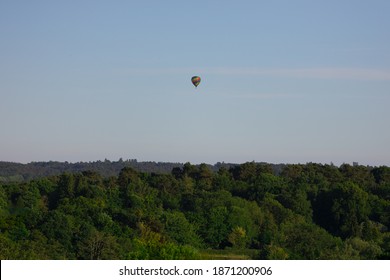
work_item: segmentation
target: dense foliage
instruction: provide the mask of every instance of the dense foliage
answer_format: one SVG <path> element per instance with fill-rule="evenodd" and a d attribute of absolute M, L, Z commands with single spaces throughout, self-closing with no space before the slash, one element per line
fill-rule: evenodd
<path fill-rule="evenodd" d="M 250 162 L 228 168 L 221 166 L 216 172 L 204 163 L 197 166 L 189 163 L 173 168 L 170 173 L 139 172 L 131 167 L 124 167 L 117 176 L 106 177 L 95 171 L 84 171 L 80 173 L 69 173 L 36 179 L 26 182 L 3 182 L 0 186 L 0 259 L 209 259 L 213 258 L 234 259 L 390 259 L 390 167 L 338 166 L 317 164 L 287 165 L 277 174 L 271 165 Z"/>

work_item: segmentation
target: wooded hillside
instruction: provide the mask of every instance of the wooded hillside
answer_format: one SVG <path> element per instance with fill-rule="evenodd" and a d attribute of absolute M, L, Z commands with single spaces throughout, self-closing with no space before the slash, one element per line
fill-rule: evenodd
<path fill-rule="evenodd" d="M 205 164 L 195 165 L 188 163 L 172 168 L 170 173 L 140 172 L 131 167 L 124 167 L 117 176 L 104 176 L 94 170 L 44 177 L 25 182 L 0 182 L 0 259 L 245 259 L 390 259 L 390 167 L 339 166 L 315 164 L 284 165 L 278 173 L 272 165 L 249 162 L 244 164 L 227 167 L 221 166 L 216 170 Z"/>

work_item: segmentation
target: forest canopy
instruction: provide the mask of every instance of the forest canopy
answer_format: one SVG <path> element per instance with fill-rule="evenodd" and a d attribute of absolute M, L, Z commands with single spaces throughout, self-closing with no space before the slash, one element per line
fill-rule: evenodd
<path fill-rule="evenodd" d="M 205 164 L 195 165 L 190 163 L 173 165 L 169 172 L 142 171 L 131 166 L 122 167 L 118 174 L 88 170 L 40 176 L 27 180 L 22 173 L 18 180 L 9 180 L 10 172 L 6 180 L 0 181 L 0 259 L 390 259 L 390 168 L 385 166 L 371 167 L 344 164 L 339 167 L 314 163 L 275 165 L 263 163 L 248 162 L 243 164 L 210 166 Z"/>

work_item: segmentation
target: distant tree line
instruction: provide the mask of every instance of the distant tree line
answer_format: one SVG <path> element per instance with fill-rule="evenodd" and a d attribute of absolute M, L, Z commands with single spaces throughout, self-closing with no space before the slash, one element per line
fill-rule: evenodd
<path fill-rule="evenodd" d="M 182 167 L 183 163 L 153 162 L 139 162 L 135 159 L 130 159 L 126 160 L 120 159 L 117 161 L 112 161 L 105 159 L 104 161 L 82 162 L 78 162 L 74 163 L 53 161 L 45 162 L 32 162 L 25 164 L 10 162 L 0 162 L 0 182 L 20 182 L 38 178 L 59 175 L 63 173 L 80 173 L 84 171 L 96 171 L 104 177 L 117 176 L 122 169 L 126 167 L 131 167 L 138 171 L 152 173 L 150 172 L 159 173 L 169 173 L 175 167 Z"/>
<path fill-rule="evenodd" d="M 31 162 L 26 164 L 0 161 L 0 183 L 19 182 L 25 182 L 34 179 L 51 176 L 59 175 L 63 173 L 80 173 L 84 171 L 94 171 L 99 173 L 105 178 L 118 175 L 123 168 L 127 167 L 131 167 L 137 171 L 149 173 L 162 173 L 166 174 L 170 173 L 173 168 L 178 167 L 183 167 L 184 163 L 158 162 L 151 161 L 141 162 L 137 161 L 137 159 L 131 159 L 123 160 L 122 158 L 117 161 L 112 161 L 105 159 L 104 161 L 82 162 L 78 162 L 74 163 L 53 161 L 45 162 Z M 213 171 L 218 171 L 220 167 L 230 168 L 239 164 L 219 162 L 213 165 L 206 165 Z M 284 164 L 271 164 L 272 167 L 277 174 L 283 168 Z"/>
<path fill-rule="evenodd" d="M 116 176 L 104 176 L 98 171 L 67 172 L 26 181 L 0 183 L 0 259 L 263 259 L 390 259 L 390 168 L 385 166 L 377 167 L 353 166 L 346 164 L 340 166 L 316 164 L 287 164 L 278 169 L 269 164 L 248 162 L 238 165 L 212 167 L 206 164 L 194 165 L 188 163 L 175 166 L 169 172 L 161 173 L 140 171 L 130 166 L 123 167 Z"/>

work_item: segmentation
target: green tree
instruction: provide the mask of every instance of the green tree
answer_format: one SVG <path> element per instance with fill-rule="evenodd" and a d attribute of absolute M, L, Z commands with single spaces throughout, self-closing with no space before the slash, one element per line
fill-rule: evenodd
<path fill-rule="evenodd" d="M 278 202 L 279 200 L 286 208 L 290 209 L 294 212 L 303 216 L 309 221 L 311 221 L 313 213 L 311 203 L 308 198 L 307 192 L 303 188 L 299 186 L 291 186 L 291 185 L 287 188 L 283 188 L 278 198 Z"/>
<path fill-rule="evenodd" d="M 327 259 L 329 255 L 332 255 L 337 248 L 341 247 L 342 243 L 340 239 L 335 238 L 323 229 L 313 224 L 308 222 L 301 217 L 295 215 L 292 219 L 283 223 L 280 228 L 280 243 L 281 247 L 286 249 L 290 259 Z"/>
<path fill-rule="evenodd" d="M 110 260 L 119 258 L 119 250 L 120 245 L 117 242 L 115 237 L 107 233 L 97 231 L 96 229 L 92 229 L 89 233 L 85 239 L 80 242 L 78 252 L 79 258 L 84 259 L 97 260 L 106 259 Z"/>
<path fill-rule="evenodd" d="M 377 259 L 382 253 L 380 246 L 379 246 L 373 242 L 363 240 L 358 237 L 354 237 L 347 240 L 346 239 L 346 244 L 352 247 L 352 249 L 357 259 L 361 259 L 372 260 Z"/>
<path fill-rule="evenodd" d="M 194 247 L 198 247 L 202 246 L 200 237 L 196 234 L 196 230 L 195 226 L 188 221 L 183 213 L 178 211 L 165 211 L 162 217 L 164 225 L 165 231 L 168 237 L 175 242 L 180 245 L 190 245 Z"/>
<path fill-rule="evenodd" d="M 334 235 L 339 236 L 345 239 L 349 237 L 362 237 L 363 223 L 369 220 L 369 215 L 371 211 L 368 198 L 369 198 L 368 193 L 352 182 L 347 182 L 339 184 L 329 190 L 322 191 L 318 196 L 313 208 L 313 215 L 316 222 Z"/>
<path fill-rule="evenodd" d="M 133 239 L 133 250 L 127 254 L 127 259 L 152 260 L 156 260 L 197 259 L 199 258 L 198 252 L 193 248 L 189 246 L 185 246 L 177 245 L 171 242 L 168 242 L 160 233 L 156 233 L 143 223 L 138 224 L 140 232 L 140 237 Z"/>
<path fill-rule="evenodd" d="M 228 241 L 232 244 L 234 248 L 238 248 L 241 249 L 245 247 L 247 240 L 246 230 L 243 228 L 239 226 L 237 226 L 233 228 L 231 232 L 228 236 Z"/>
<path fill-rule="evenodd" d="M 118 178 L 118 185 L 122 187 L 127 187 L 130 183 L 135 181 L 139 178 L 138 173 L 137 171 L 130 167 L 124 167 L 120 172 Z"/>
<path fill-rule="evenodd" d="M 362 236 L 362 223 L 367 221 L 370 210 L 368 200 L 368 194 L 355 184 L 353 183 L 344 183 L 332 191 L 333 202 L 331 210 L 338 234 L 344 238 L 351 236 L 352 237 L 358 237 Z"/>
<path fill-rule="evenodd" d="M 211 190 L 212 187 L 213 173 L 206 164 L 203 163 L 199 165 L 199 170 L 196 175 L 197 180 L 197 184 L 198 188 L 206 190 Z"/>
<path fill-rule="evenodd" d="M 57 189 L 59 199 L 68 198 L 73 198 L 75 195 L 75 182 L 74 175 L 72 174 L 66 174 L 66 173 L 61 175 L 59 181 Z"/>

